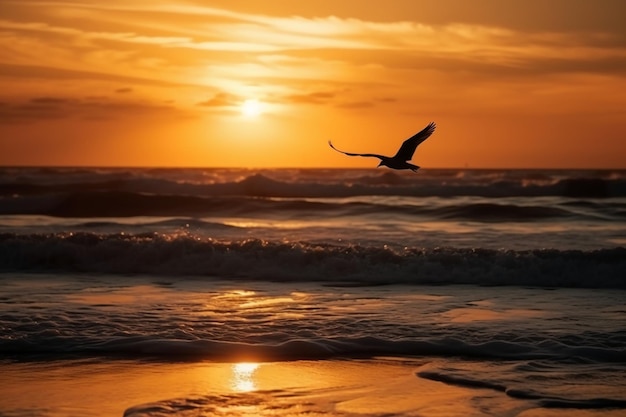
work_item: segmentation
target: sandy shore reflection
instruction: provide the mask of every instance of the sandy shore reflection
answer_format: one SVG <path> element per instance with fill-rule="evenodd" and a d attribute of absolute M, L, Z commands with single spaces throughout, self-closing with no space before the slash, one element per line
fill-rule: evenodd
<path fill-rule="evenodd" d="M 255 371 L 259 368 L 259 363 L 245 362 L 240 363 L 236 363 L 232 365 L 232 382 L 231 386 L 234 392 L 248 392 L 256 390 L 257 386 L 254 377 Z"/>

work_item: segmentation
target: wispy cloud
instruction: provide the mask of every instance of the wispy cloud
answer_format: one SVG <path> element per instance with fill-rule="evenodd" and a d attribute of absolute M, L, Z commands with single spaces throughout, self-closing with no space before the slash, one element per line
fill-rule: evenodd
<path fill-rule="evenodd" d="M 7 123 L 24 123 L 47 120 L 73 118 L 87 120 L 109 120 L 135 118 L 145 116 L 172 117 L 183 117 L 179 110 L 165 103 L 152 103 L 137 101 L 124 101 L 116 100 L 103 96 L 84 97 L 80 98 L 66 97 L 51 97 L 45 96 L 21 100 L 3 101 L 0 113 L 0 121 Z"/>
<path fill-rule="evenodd" d="M 297 103 L 320 104 L 326 104 L 336 98 L 336 93 L 332 92 L 324 91 L 315 92 L 304 94 L 296 94 L 286 97 L 292 102 Z"/>
<path fill-rule="evenodd" d="M 367 98 L 363 92 L 368 87 L 377 86 L 378 95 L 393 97 L 429 90 L 418 82 L 426 76 L 443 84 L 499 82 L 508 78 L 536 82 L 534 77 L 585 74 L 623 78 L 626 66 L 626 47 L 619 34 L 600 31 L 530 31 L 493 25 L 461 23 L 427 23 L 406 20 L 374 21 L 361 18 L 329 16 L 321 17 L 287 16 L 241 12 L 223 8 L 186 4 L 149 3 L 141 1 L 118 3 L 51 1 L 20 3 L 9 1 L 14 7 L 22 7 L 19 17 L 4 16 L 0 23 L 0 65 L 0 76 L 13 68 L 28 68 L 27 73 L 41 72 L 53 77 L 65 77 L 134 80 L 133 84 L 155 83 L 205 86 L 209 91 L 189 95 L 189 104 L 215 108 L 231 106 L 252 91 L 266 91 L 267 100 L 278 97 L 295 104 L 325 103 L 338 106 L 353 102 L 354 109 L 381 103 Z M 227 90 L 231 97 L 217 95 L 208 100 L 205 96 Z M 39 11 L 30 18 L 27 9 L 36 5 Z M 41 66 L 41 56 L 46 56 L 45 67 Z"/>
<path fill-rule="evenodd" d="M 237 105 L 242 102 L 242 98 L 239 96 L 223 92 L 219 92 L 207 100 L 197 103 L 198 106 L 213 108 L 229 108 Z"/>
<path fill-rule="evenodd" d="M 114 42 L 117 52 L 125 50 L 120 44 L 154 46 L 164 49 L 191 49 L 201 51 L 250 53 L 254 54 L 281 53 L 308 50 L 318 54 L 320 50 L 384 51 L 399 54 L 419 54 L 425 58 L 452 59 L 461 62 L 477 62 L 516 67 L 531 66 L 534 61 L 557 57 L 574 62 L 582 60 L 613 60 L 626 58 L 626 52 L 620 39 L 608 33 L 521 32 L 506 28 L 464 24 L 429 25 L 411 21 L 377 22 L 331 16 L 316 18 L 271 16 L 243 13 L 209 7 L 175 5 L 137 6 L 74 4 L 62 2 L 58 5 L 65 9 L 80 9 L 93 19 L 107 19 L 101 12 L 133 12 L 132 17 L 113 14 L 108 17 L 112 23 L 135 29 L 131 31 L 93 31 L 79 21 L 55 19 L 58 13 L 50 12 L 50 22 L 0 21 L 0 30 L 26 36 L 37 34 L 52 34 L 73 39 L 69 44 L 75 48 L 102 47 L 98 42 Z M 184 21 L 190 19 L 189 25 L 171 21 L 172 14 Z M 214 19 L 208 23 L 197 22 L 198 15 Z M 51 7 L 55 2 L 41 2 Z"/>

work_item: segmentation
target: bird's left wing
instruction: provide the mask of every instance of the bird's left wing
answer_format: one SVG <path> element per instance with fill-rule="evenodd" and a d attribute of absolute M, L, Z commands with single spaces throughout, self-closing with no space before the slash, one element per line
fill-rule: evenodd
<path fill-rule="evenodd" d="M 396 159 L 404 161 L 408 161 L 412 159 L 414 153 L 418 145 L 420 144 L 432 135 L 436 127 L 436 123 L 431 122 L 422 130 L 411 137 L 404 141 L 402 145 L 394 157 Z"/>
<path fill-rule="evenodd" d="M 336 151 L 349 156 L 355 156 L 370 157 L 374 157 L 382 159 L 384 158 L 384 156 L 376 154 L 371 154 L 367 153 L 363 154 L 357 153 L 351 153 L 343 151 L 340 150 L 335 147 L 330 140 L 328 142 L 331 148 L 335 150 Z"/>

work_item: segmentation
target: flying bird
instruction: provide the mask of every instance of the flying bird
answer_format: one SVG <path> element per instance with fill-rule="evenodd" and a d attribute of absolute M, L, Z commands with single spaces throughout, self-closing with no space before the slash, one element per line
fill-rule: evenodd
<path fill-rule="evenodd" d="M 366 154 L 344 152 L 334 147 L 334 146 L 329 139 L 329 146 L 336 151 L 344 154 L 350 156 L 375 157 L 380 159 L 381 161 L 378 166 L 386 166 L 393 169 L 400 170 L 410 169 L 415 173 L 420 167 L 409 162 L 412 158 L 417 146 L 427 139 L 434 132 L 436 125 L 433 121 L 422 130 L 404 141 L 397 153 L 392 157 L 376 154 L 364 153 Z"/>

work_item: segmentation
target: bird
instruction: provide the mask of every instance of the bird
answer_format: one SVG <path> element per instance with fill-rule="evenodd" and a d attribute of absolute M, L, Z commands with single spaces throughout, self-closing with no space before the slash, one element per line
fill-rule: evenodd
<path fill-rule="evenodd" d="M 345 152 L 338 149 L 334 146 L 330 140 L 328 142 L 331 148 L 338 152 L 351 156 L 374 157 L 381 159 L 381 161 L 377 167 L 386 166 L 391 169 L 400 170 L 410 169 L 415 173 L 420 167 L 409 162 L 412 158 L 417 146 L 427 139 L 434 131 L 436 127 L 436 123 L 432 122 L 419 132 L 404 141 L 397 153 L 392 157 L 376 154 L 366 153 L 362 154 Z"/>

